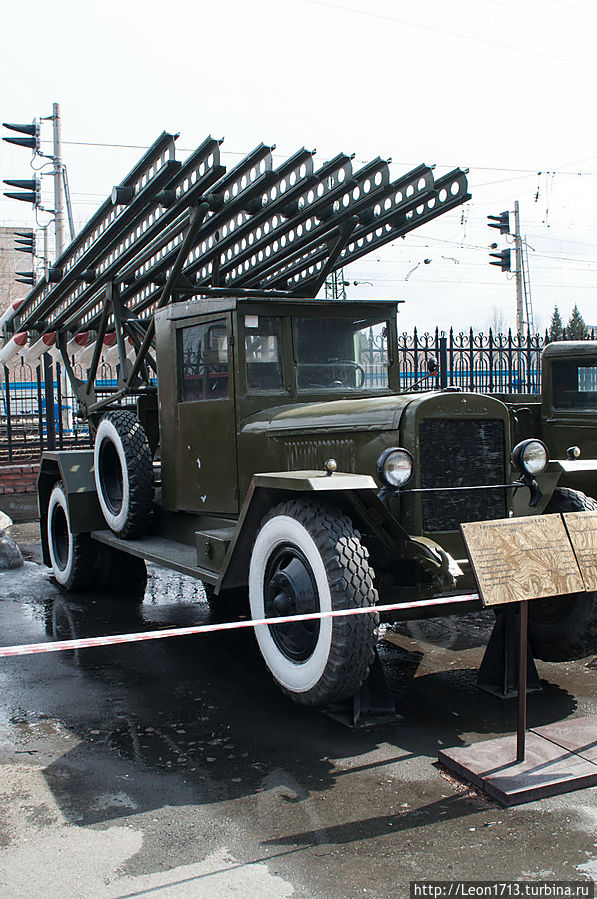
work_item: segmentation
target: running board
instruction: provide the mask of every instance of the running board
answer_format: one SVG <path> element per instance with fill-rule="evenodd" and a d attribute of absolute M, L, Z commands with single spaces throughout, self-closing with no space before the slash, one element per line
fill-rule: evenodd
<path fill-rule="evenodd" d="M 201 567 L 197 563 L 197 546 L 192 546 L 160 537 L 154 536 L 131 540 L 119 539 L 110 529 L 91 532 L 92 538 L 117 550 L 142 558 L 159 566 L 175 570 L 198 579 L 209 584 L 216 584 L 218 577 L 218 573 Z"/>

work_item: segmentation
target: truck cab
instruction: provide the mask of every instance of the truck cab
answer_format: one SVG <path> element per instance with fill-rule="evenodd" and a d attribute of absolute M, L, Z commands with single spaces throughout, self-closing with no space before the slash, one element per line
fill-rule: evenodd
<path fill-rule="evenodd" d="M 543 352 L 542 367 L 541 421 L 544 438 L 556 458 L 565 458 L 568 447 L 578 443 L 584 457 L 597 458 L 597 343 L 593 341 L 567 341 L 549 343 Z"/>
<path fill-rule="evenodd" d="M 515 435 L 520 440 L 528 436 L 539 436 L 548 446 L 552 462 L 550 468 L 561 471 L 559 486 L 582 491 L 590 496 L 597 495 L 597 341 L 557 341 L 547 344 L 542 353 L 541 395 L 515 395 L 502 397 L 512 411 Z"/>
<path fill-rule="evenodd" d="M 267 470 L 322 469 L 326 458 L 334 456 L 341 471 L 356 471 L 355 441 L 363 443 L 363 432 L 371 441 L 371 429 L 388 424 L 387 398 L 397 391 L 396 302 L 361 303 L 312 301 L 299 303 L 232 299 L 206 300 L 173 305 L 156 315 L 156 348 L 159 371 L 159 410 L 164 508 L 171 510 L 238 516 L 254 473 L 266 466 Z"/>

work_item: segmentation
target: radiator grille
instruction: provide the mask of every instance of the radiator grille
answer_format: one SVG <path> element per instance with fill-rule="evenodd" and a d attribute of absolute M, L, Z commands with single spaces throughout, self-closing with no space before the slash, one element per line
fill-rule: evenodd
<path fill-rule="evenodd" d="M 326 459 L 334 458 L 338 465 L 338 470 L 344 472 L 352 472 L 356 471 L 355 446 L 352 440 L 303 439 L 285 442 L 285 460 L 286 470 L 316 469 L 321 470 Z"/>
<path fill-rule="evenodd" d="M 420 483 L 423 488 L 480 486 L 505 483 L 505 454 L 503 421 L 495 420 L 425 419 L 420 424 Z M 421 494 L 423 529 L 428 532 L 456 530 L 461 522 L 503 518 L 507 513 L 505 488 L 470 491 L 440 491 L 429 494 Z"/>

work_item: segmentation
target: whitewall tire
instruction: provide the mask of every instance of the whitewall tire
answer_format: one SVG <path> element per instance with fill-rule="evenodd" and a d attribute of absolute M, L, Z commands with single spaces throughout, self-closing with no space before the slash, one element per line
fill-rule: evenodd
<path fill-rule="evenodd" d="M 146 434 L 135 414 L 128 411 L 116 411 L 105 414 L 100 421 L 94 442 L 94 473 L 98 498 L 106 523 L 117 536 L 124 538 L 139 537 L 146 533 L 150 525 L 154 490 L 152 457 Z"/>
<path fill-rule="evenodd" d="M 370 606 L 376 603 L 377 597 L 366 549 L 348 517 L 335 509 L 306 501 L 288 501 L 271 510 L 262 523 L 254 544 L 249 571 L 249 598 L 252 617 L 256 619 Z M 374 612 L 366 614 L 256 627 L 255 631 L 258 645 L 266 665 L 281 689 L 295 701 L 307 705 L 322 705 L 352 696 L 357 692 L 368 674 L 375 652 L 378 617 Z"/>
<path fill-rule="evenodd" d="M 87 533 L 76 534 L 72 532 L 66 494 L 62 483 L 58 482 L 53 487 L 49 501 L 46 520 L 49 557 L 54 577 L 60 586 L 67 590 L 80 591 L 88 590 L 93 585 L 97 561 L 97 549 Z"/>

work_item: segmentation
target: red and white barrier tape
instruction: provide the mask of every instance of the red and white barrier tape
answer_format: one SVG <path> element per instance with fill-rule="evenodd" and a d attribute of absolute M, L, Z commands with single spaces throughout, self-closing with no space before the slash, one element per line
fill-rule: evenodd
<path fill-rule="evenodd" d="M 255 619 L 157 630 L 133 633 L 74 639 L 49 642 L 0 647 L 0 658 L 71 650 L 163 639 L 171 637 L 184 636 L 253 627 L 274 624 L 280 624 L 371 613 L 422 608 L 457 603 L 478 601 L 478 594 L 472 593 L 421 601 L 365 607 L 271 618 Z"/>

